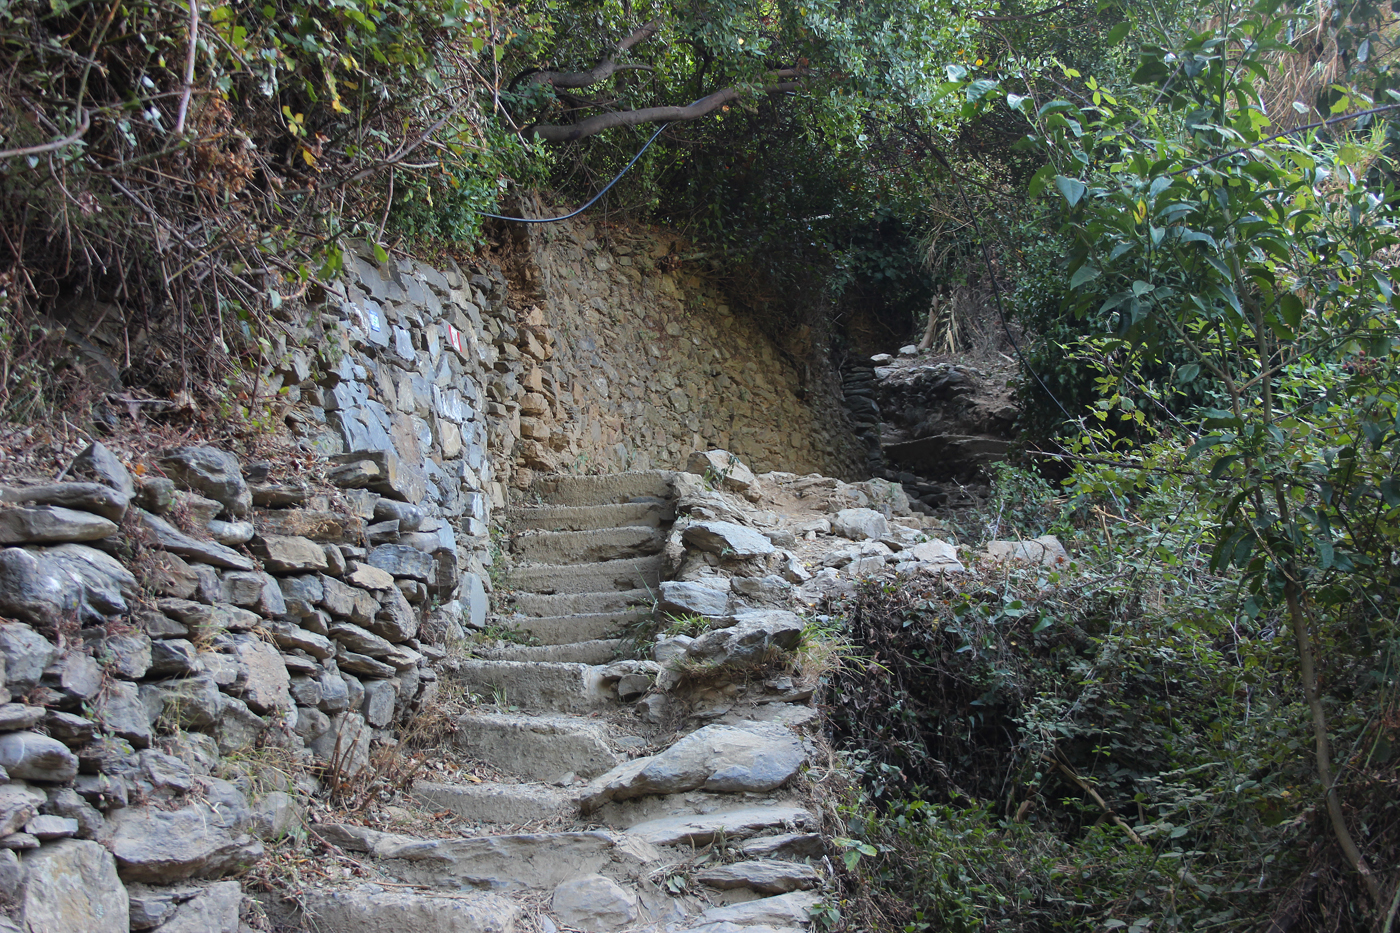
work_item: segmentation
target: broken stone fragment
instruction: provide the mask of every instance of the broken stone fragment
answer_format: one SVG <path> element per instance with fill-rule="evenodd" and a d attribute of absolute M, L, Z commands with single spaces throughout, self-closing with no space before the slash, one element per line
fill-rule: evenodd
<path fill-rule="evenodd" d="M 72 780 L 78 773 L 78 759 L 63 743 L 51 737 L 23 731 L 0 734 L 0 764 L 13 779 L 29 780 L 51 783 L 61 783 Z"/>
<path fill-rule="evenodd" d="M 73 461 L 69 471 L 73 476 L 81 478 L 91 478 L 104 485 L 111 487 L 130 499 L 135 495 L 136 487 L 131 475 L 118 459 L 101 442 L 94 442 Z"/>
<path fill-rule="evenodd" d="M 710 867 L 696 874 L 696 880 L 705 885 L 723 890 L 742 888 L 765 894 L 782 894 L 799 890 L 809 890 L 817 886 L 819 877 L 815 869 L 808 865 L 772 859 L 757 859 Z"/>
<path fill-rule="evenodd" d="M 982 556 L 983 560 L 995 564 L 1011 562 L 1034 563 L 1055 567 L 1067 567 L 1070 562 L 1069 555 L 1060 541 L 1054 535 L 1046 535 L 1027 541 L 996 541 L 988 542 Z"/>
<path fill-rule="evenodd" d="M 551 907 L 555 919 L 567 927 L 595 933 L 608 933 L 631 926 L 638 918 L 638 896 L 602 875 L 587 874 L 561 882 L 554 890 Z"/>
<path fill-rule="evenodd" d="M 793 650 L 800 642 L 804 626 L 800 617 L 791 612 L 783 610 L 752 610 L 733 615 L 734 622 L 730 627 L 714 629 L 698 637 L 687 649 L 687 656 L 692 659 L 710 662 L 714 664 L 739 663 L 761 659 L 770 649 Z"/>
<path fill-rule="evenodd" d="M 254 570 L 253 562 L 232 549 L 213 541 L 202 541 L 188 536 L 163 519 L 143 510 L 138 510 L 138 516 L 144 528 L 150 536 L 155 546 L 187 558 L 218 567 L 237 570 Z"/>
<path fill-rule="evenodd" d="M 855 540 L 878 540 L 889 533 L 888 523 L 883 514 L 872 509 L 862 508 L 841 509 L 836 515 L 832 523 L 834 534 Z"/>
<path fill-rule="evenodd" d="M 691 454 L 687 461 L 686 472 L 708 478 L 722 487 L 738 492 L 746 490 L 755 483 L 756 478 L 750 469 L 733 454 L 721 449 L 714 449 L 706 451 L 698 451 Z"/>
<path fill-rule="evenodd" d="M 203 802 L 175 810 L 163 810 L 147 807 L 131 807 L 112 812 L 108 817 L 109 835 L 108 846 L 116 859 L 118 872 L 122 880 L 165 884 L 191 878 L 216 878 L 245 868 L 263 854 L 263 846 L 248 836 L 232 832 L 218 810 Z"/>
<path fill-rule="evenodd" d="M 46 845 L 24 857 L 24 897 L 18 907 L 24 923 L 22 929 L 30 931 L 80 931 L 84 933 L 128 933 L 130 926 L 127 893 L 119 878 L 113 856 L 102 846 L 90 841 L 65 839 Z"/>
<path fill-rule="evenodd" d="M 682 533 L 685 542 L 699 549 L 725 557 L 742 559 L 772 554 L 776 549 L 768 537 L 753 529 L 728 521 L 708 521 L 695 523 L 686 527 Z"/>

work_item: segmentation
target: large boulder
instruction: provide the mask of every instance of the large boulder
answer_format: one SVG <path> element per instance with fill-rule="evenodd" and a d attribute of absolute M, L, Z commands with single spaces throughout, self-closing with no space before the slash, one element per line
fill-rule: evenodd
<path fill-rule="evenodd" d="M 739 458 L 727 451 L 720 449 L 713 449 L 706 451 L 697 451 L 691 454 L 687 461 L 686 472 L 702 476 L 716 485 L 737 492 L 742 492 L 750 488 L 756 481 L 755 475 Z"/>
<path fill-rule="evenodd" d="M 889 533 L 888 523 L 883 514 L 872 509 L 862 508 L 841 509 L 832 521 L 834 533 L 855 540 L 878 540 Z"/>
<path fill-rule="evenodd" d="M 707 521 L 690 524 L 682 532 L 683 539 L 688 545 L 722 556 L 742 559 L 772 554 L 776 549 L 771 540 L 760 532 L 732 522 L 722 521 Z"/>
<path fill-rule="evenodd" d="M 218 808 L 200 803 L 173 810 L 162 810 L 149 807 L 132 807 L 114 811 L 108 817 L 108 846 L 116 857 L 119 874 L 124 881 L 167 883 L 193 878 L 217 878 L 245 868 L 263 854 L 263 847 L 249 836 L 237 832 Z"/>
<path fill-rule="evenodd" d="M 734 615 L 732 626 L 712 630 L 702 635 L 687 647 L 686 653 L 689 658 L 714 664 L 739 663 L 759 660 L 772 649 L 791 650 L 799 645 L 804 627 L 802 620 L 794 613 L 783 610 L 753 610 Z"/>

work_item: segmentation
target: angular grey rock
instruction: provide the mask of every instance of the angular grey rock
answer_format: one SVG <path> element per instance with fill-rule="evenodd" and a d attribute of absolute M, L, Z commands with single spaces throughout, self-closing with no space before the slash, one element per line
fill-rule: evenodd
<path fill-rule="evenodd" d="M 713 449 L 706 451 L 697 451 L 692 453 L 687 460 L 686 471 L 717 482 L 719 486 L 742 493 L 755 483 L 756 478 L 750 469 L 732 453 L 721 449 Z"/>
<path fill-rule="evenodd" d="M 152 662 L 152 640 L 146 633 L 138 632 L 133 634 L 111 635 L 93 643 L 94 656 L 106 671 L 113 676 L 128 680 L 138 679 L 146 675 Z"/>
<path fill-rule="evenodd" d="M 54 506 L 6 508 L 0 511 L 0 544 L 43 544 L 99 540 L 115 533 L 116 523 L 92 513 Z"/>
<path fill-rule="evenodd" d="M 711 812 L 703 815 L 685 815 L 659 818 L 634 825 L 627 830 L 628 835 L 634 836 L 654 845 L 671 845 L 703 846 L 722 835 L 729 840 L 746 838 L 768 829 L 780 827 L 801 828 L 813 822 L 811 813 L 799 807 L 775 806 L 771 807 L 754 807 Z"/>
<path fill-rule="evenodd" d="M 152 737 L 151 724 L 147 708 L 141 697 L 140 689 L 136 684 L 122 681 L 112 681 L 102 690 L 94 704 L 94 713 L 99 721 L 113 734 L 131 743 L 134 748 L 140 749 L 148 747 Z"/>
<path fill-rule="evenodd" d="M 0 735 L 0 766 L 6 770 L 12 779 L 30 780 L 51 783 L 62 783 L 72 780 L 78 773 L 78 759 L 63 743 L 50 737 L 31 732 L 12 732 Z"/>
<path fill-rule="evenodd" d="M 135 931 L 142 931 L 154 928 L 173 917 L 179 905 L 195 896 L 198 889 L 192 886 L 171 888 L 167 887 L 152 888 L 136 882 L 127 886 L 130 911 L 130 930 Z"/>
<path fill-rule="evenodd" d="M 259 571 L 228 571 L 222 574 L 221 582 L 224 598 L 228 602 L 256 613 L 265 618 L 279 618 L 287 614 L 287 606 L 280 588 L 273 577 Z"/>
<path fill-rule="evenodd" d="M 960 570 L 964 567 L 958 559 L 956 546 L 938 539 L 931 539 L 900 552 L 900 560 L 915 560 L 936 565 L 948 565 Z"/>
<path fill-rule="evenodd" d="M 0 489 L 0 501 L 18 504 L 33 504 L 55 506 L 93 513 L 118 524 L 126 513 L 130 498 L 119 491 L 103 484 L 74 482 L 27 487 L 18 489 Z"/>
<path fill-rule="evenodd" d="M 380 608 L 372 620 L 364 623 L 364 627 L 393 643 L 400 643 L 416 636 L 419 628 L 419 621 L 417 613 L 397 588 L 391 588 L 382 592 L 380 599 Z"/>
<path fill-rule="evenodd" d="M 742 888 L 766 894 L 782 894 L 799 890 L 810 890 L 818 885 L 820 878 L 815 869 L 808 865 L 773 859 L 758 859 L 715 866 L 699 871 L 694 878 L 702 884 L 723 890 Z"/>
<path fill-rule="evenodd" d="M 319 577 L 309 575 L 282 577 L 278 581 L 289 614 L 301 618 L 310 616 L 323 599 L 324 589 Z"/>
<path fill-rule="evenodd" d="M 344 671 L 367 677 L 384 678 L 393 677 L 397 669 L 391 665 L 362 654 L 346 651 L 343 647 L 337 654 L 336 660 L 339 667 Z M 355 707 L 354 696 L 352 692 L 351 705 Z"/>
<path fill-rule="evenodd" d="M 507 898 L 488 893 L 437 895 L 367 885 L 355 890 L 322 890 L 313 892 L 307 900 L 307 912 L 314 920 L 315 928 L 340 933 L 514 933 L 521 918 L 521 908 Z"/>
<path fill-rule="evenodd" d="M 609 933 L 631 926 L 638 918 L 638 899 L 636 894 L 622 887 L 612 880 L 597 874 L 587 874 L 563 882 L 554 889 L 551 906 L 555 919 L 567 927 L 595 933 Z"/>
<path fill-rule="evenodd" d="M 675 614 L 723 617 L 728 612 L 729 602 L 729 594 L 721 590 L 686 581 L 663 581 L 660 585 L 661 596 L 660 609 Z"/>
<path fill-rule="evenodd" d="M 47 799 L 45 794 L 20 783 L 0 785 L 0 838 L 22 829 L 39 811 Z"/>
<path fill-rule="evenodd" d="M 182 676 L 198 672 L 200 668 L 196 649 L 190 641 L 171 638 L 153 642 L 151 648 L 151 661 L 149 673 L 157 677 Z"/>
<path fill-rule="evenodd" d="M 418 506 L 391 499 L 380 499 L 375 504 L 373 512 L 374 522 L 397 521 L 401 532 L 405 533 L 417 531 L 423 524 L 425 517 L 423 509 Z"/>
<path fill-rule="evenodd" d="M 16 703 L 7 703 L 0 706 L 0 732 L 5 732 L 29 729 L 45 718 L 45 709 L 40 706 L 33 706 Z"/>
<path fill-rule="evenodd" d="M 79 612 L 81 620 L 101 624 L 106 621 L 106 616 L 123 614 L 128 611 L 127 600 L 135 597 L 139 589 L 137 581 L 122 563 L 104 552 L 81 544 L 65 544 L 37 551 L 46 559 L 56 564 L 73 580 L 81 586 Z"/>
<path fill-rule="evenodd" d="M 694 547 L 725 557 L 744 559 L 773 553 L 776 549 L 768 537 L 753 529 L 732 522 L 722 521 L 696 522 L 686 527 L 682 533 L 683 540 Z"/>
<path fill-rule="evenodd" d="M 372 549 L 366 558 L 369 565 L 385 571 L 396 577 L 405 577 L 426 582 L 434 575 L 435 566 L 431 556 L 415 548 L 403 545 L 387 544 Z"/>
<path fill-rule="evenodd" d="M 993 541 L 986 544 L 982 557 L 985 561 L 995 564 L 1010 562 L 1032 563 L 1055 567 L 1068 567 L 1070 558 L 1062 543 L 1054 535 L 1045 535 L 1028 541 Z"/>
<path fill-rule="evenodd" d="M 214 724 L 213 735 L 219 751 L 223 755 L 235 754 L 253 746 L 269 724 L 253 712 L 245 703 L 231 697 L 225 697 L 218 721 Z"/>
<path fill-rule="evenodd" d="M 174 727 L 193 729 L 207 728 L 217 721 L 224 700 L 214 679 L 206 673 L 168 684 L 147 688 L 154 691 L 153 697 L 159 718 Z"/>
<path fill-rule="evenodd" d="M 190 878 L 216 878 L 244 868 L 263 855 L 263 846 L 249 836 L 233 833 L 226 825 L 227 820 L 213 807 L 201 803 L 174 810 L 162 810 L 146 807 L 131 807 L 116 811 L 108 816 L 109 835 L 108 846 L 116 857 L 119 875 L 124 880 L 166 884 Z"/>
<path fill-rule="evenodd" d="M 137 491 L 130 504 L 160 515 L 166 514 L 175 503 L 177 493 L 174 481 L 166 477 L 142 476 Z"/>
<path fill-rule="evenodd" d="M 234 691 L 256 713 L 267 714 L 277 710 L 285 710 L 290 706 L 289 685 L 289 675 L 278 650 L 272 645 L 256 637 L 243 636 L 236 638 L 231 652 L 237 661 L 247 672 L 246 681 Z"/>
<path fill-rule="evenodd" d="M 362 713 L 366 721 L 372 726 L 379 728 L 385 727 L 392 721 L 398 696 L 394 680 L 372 680 L 365 683 L 365 697 L 362 709 Z"/>
<path fill-rule="evenodd" d="M 285 792 L 273 791 L 268 793 L 253 805 L 253 831 L 263 839 L 279 839 L 300 825 L 303 817 L 303 808 L 293 796 Z"/>
<path fill-rule="evenodd" d="M 80 838 L 91 839 L 98 837 L 105 828 L 105 820 L 101 813 L 87 803 L 75 790 L 71 788 L 55 788 L 49 791 L 48 803 L 40 809 L 46 814 L 71 819 L 76 822 L 79 828 L 77 834 Z"/>
<path fill-rule="evenodd" d="M 817 833 L 788 833 L 771 836 L 764 836 L 741 843 L 740 850 L 745 857 L 758 859 L 774 857 L 819 859 L 828 853 L 825 837 Z"/>
<path fill-rule="evenodd" d="M 206 523 L 209 532 L 216 542 L 231 547 L 236 547 L 249 543 L 255 534 L 254 524 L 246 521 L 230 522 L 213 519 Z"/>
<path fill-rule="evenodd" d="M 188 793 L 193 786 L 194 778 L 191 767 L 179 758 L 153 749 L 148 749 L 137 755 L 142 780 L 148 785 L 145 789 L 148 793 L 152 790 L 179 793 Z"/>
<path fill-rule="evenodd" d="M 58 740 L 70 748 L 81 747 L 94 739 L 97 726 L 92 720 L 66 712 L 50 709 L 44 718 L 44 727 L 50 737 Z"/>
<path fill-rule="evenodd" d="M 25 620 L 47 628 L 57 627 L 76 613 L 82 600 L 81 588 L 55 563 L 30 550 L 15 547 L 0 550 L 0 613 Z"/>
<path fill-rule="evenodd" d="M 240 910 L 244 897 L 240 884 L 235 881 L 225 881 L 199 888 L 170 899 L 168 912 L 164 912 L 158 933 L 240 933 Z"/>
<path fill-rule="evenodd" d="M 783 610 L 753 610 L 733 615 L 734 623 L 731 627 L 710 630 L 699 637 L 685 649 L 688 657 L 717 664 L 740 663 L 761 659 L 770 649 L 793 650 L 800 643 L 804 625 L 800 617 L 791 612 Z"/>
<path fill-rule="evenodd" d="M 888 523 L 883 514 L 872 509 L 861 508 L 841 509 L 836 515 L 832 523 L 835 534 L 855 540 L 878 540 L 886 536 L 889 531 Z"/>
<path fill-rule="evenodd" d="M 480 576 L 474 573 L 467 573 L 462 575 L 462 598 L 465 603 L 463 615 L 463 622 L 474 629 L 480 629 L 484 627 L 489 610 L 489 600 Z"/>
<path fill-rule="evenodd" d="M 254 566 L 251 560 L 225 546 L 212 541 L 200 541 L 185 534 L 163 519 L 143 510 L 138 510 L 138 516 L 144 528 L 150 535 L 155 546 L 186 558 L 224 568 L 238 570 L 253 570 Z"/>
<path fill-rule="evenodd" d="M 167 451 L 160 459 L 160 463 L 170 477 L 178 484 L 220 502 L 232 519 L 245 519 L 251 514 L 252 499 L 238 460 L 233 454 L 210 447 L 186 446 Z"/>
<path fill-rule="evenodd" d="M 50 815 L 39 815 L 30 819 L 24 828 L 25 832 L 36 837 L 43 843 L 76 836 L 79 830 L 79 825 L 76 819 Z"/>
<path fill-rule="evenodd" d="M 711 908 L 703 912 L 702 918 L 709 923 L 729 922 L 749 927 L 764 925 L 775 927 L 801 927 L 811 923 L 811 911 L 822 899 L 819 894 L 809 891 L 795 891 L 790 893 L 760 899 L 729 906 Z"/>
<path fill-rule="evenodd" d="M 136 486 L 130 474 L 118 459 L 104 446 L 99 442 L 94 442 L 74 459 L 69 471 L 73 476 L 81 478 L 91 478 L 118 491 L 129 500 L 136 494 Z"/>
<path fill-rule="evenodd" d="M 27 625 L 12 623 L 0 623 L 0 653 L 5 663 L 5 683 L 13 693 L 26 693 L 39 684 L 44 672 L 54 660 L 57 651 L 49 640 Z"/>
<path fill-rule="evenodd" d="M 42 847 L 24 857 L 24 893 L 20 907 L 27 933 L 129 933 L 129 910 L 127 893 L 118 876 L 113 856 L 102 846 L 94 842 L 66 839 Z"/>
<path fill-rule="evenodd" d="M 330 636 L 349 650 L 378 659 L 387 658 L 393 651 L 393 645 L 387 640 L 361 627 L 348 623 L 335 623 L 330 626 Z"/>
<path fill-rule="evenodd" d="M 331 767 L 335 775 L 341 779 L 350 779 L 359 774 L 368 764 L 372 731 L 358 712 L 341 712 L 331 717 L 331 728 L 307 745 L 313 754 L 324 763 Z"/>
<path fill-rule="evenodd" d="M 294 650 L 304 651 L 319 661 L 334 655 L 335 651 L 334 645 L 329 638 L 285 622 L 273 622 L 266 626 L 277 646 L 287 651 Z"/>
<path fill-rule="evenodd" d="M 795 775 L 807 758 L 801 740 L 787 729 L 765 723 L 745 722 L 732 725 L 709 725 L 689 734 L 660 754 L 623 763 L 590 783 L 581 796 L 579 804 L 586 814 L 612 800 L 622 800 L 641 796 L 679 793 L 697 789 L 714 792 L 765 792 L 779 787 Z"/>
<path fill-rule="evenodd" d="M 309 538 L 299 536 L 259 535 L 252 541 L 251 550 L 260 557 L 265 568 L 272 573 L 301 573 L 325 571 L 328 566 L 326 554 L 322 546 Z"/>
<path fill-rule="evenodd" d="M 70 709 L 94 697 L 102 685 L 102 670 L 91 656 L 79 650 L 70 650 L 46 669 L 42 681 L 43 686 L 59 691 L 60 697 L 49 700 L 49 705 Z"/>

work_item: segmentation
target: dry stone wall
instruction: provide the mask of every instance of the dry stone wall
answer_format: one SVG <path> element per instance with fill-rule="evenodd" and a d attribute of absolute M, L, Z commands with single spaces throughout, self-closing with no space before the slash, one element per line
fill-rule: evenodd
<path fill-rule="evenodd" d="M 866 458 L 836 397 L 836 385 L 818 366 L 805 372 L 752 322 L 733 312 L 723 291 L 677 262 L 678 240 L 659 232 L 570 221 L 533 228 L 521 234 L 512 271 L 512 298 L 519 324 L 517 348 L 503 348 L 513 363 L 501 395 L 520 399 L 519 413 L 510 412 L 519 484 L 528 485 L 532 472 L 559 469 L 585 471 L 681 467 L 691 451 L 716 447 L 731 450 L 761 471 L 816 472 L 853 479 L 862 476 Z"/>

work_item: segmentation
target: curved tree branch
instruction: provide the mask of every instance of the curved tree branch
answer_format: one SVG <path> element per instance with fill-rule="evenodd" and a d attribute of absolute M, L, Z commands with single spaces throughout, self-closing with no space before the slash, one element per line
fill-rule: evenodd
<path fill-rule="evenodd" d="M 745 90 L 735 87 L 726 87 L 685 106 L 663 106 L 600 114 L 572 124 L 560 125 L 538 125 L 527 129 L 546 142 L 557 143 L 579 140 L 612 128 L 659 122 L 684 122 L 696 120 L 724 105 L 744 96 Z M 795 81 L 783 81 L 763 88 L 768 94 L 800 90 L 801 84 Z M 799 75 L 799 69 L 783 69 L 769 74 L 776 78 L 793 78 Z"/>
<path fill-rule="evenodd" d="M 614 60 L 618 54 L 626 51 L 635 45 L 652 37 L 657 33 L 662 23 L 661 18 L 656 18 L 617 43 L 607 56 L 590 70 L 579 72 L 538 71 L 529 76 L 529 82 L 537 84 L 549 84 L 557 88 L 583 88 L 599 83 L 618 71 L 625 70 L 651 70 L 650 66 L 637 64 L 620 65 Z"/>

